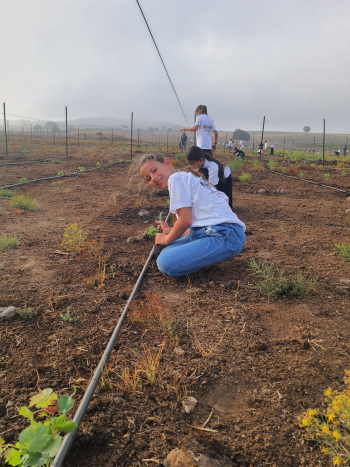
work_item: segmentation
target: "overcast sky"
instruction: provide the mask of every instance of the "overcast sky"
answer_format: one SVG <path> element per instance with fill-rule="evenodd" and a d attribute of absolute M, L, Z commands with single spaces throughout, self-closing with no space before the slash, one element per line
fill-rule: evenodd
<path fill-rule="evenodd" d="M 266 114 L 266 130 L 300 131 L 308 124 L 314 132 L 321 132 L 324 118 L 327 132 L 350 132 L 350 0 L 139 0 L 189 121 L 192 123 L 194 110 L 198 104 L 205 104 L 218 129 L 227 130 L 235 129 L 258 130 Z M 6 103 L 7 113 L 42 119 L 64 119 L 64 106 L 68 106 L 69 118 L 100 116 L 127 118 L 132 110 L 138 118 L 156 118 L 182 125 L 186 123 L 135 0 L 0 0 L 0 100 Z"/>

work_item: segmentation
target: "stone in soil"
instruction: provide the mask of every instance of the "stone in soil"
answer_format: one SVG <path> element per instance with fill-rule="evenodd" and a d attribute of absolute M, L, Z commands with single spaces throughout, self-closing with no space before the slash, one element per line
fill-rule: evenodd
<path fill-rule="evenodd" d="M 257 193 L 260 194 L 264 194 L 268 191 L 265 189 L 259 189 Z"/>
<path fill-rule="evenodd" d="M 141 210 L 138 214 L 140 217 L 150 217 L 150 212 L 146 210 L 142 209 Z"/>
<path fill-rule="evenodd" d="M 16 315 L 16 308 L 13 306 L 12 306 L 5 308 L 1 308 L 2 312 L 0 314 L 0 318 L 6 318 L 9 320 L 15 317 Z"/>
<path fill-rule="evenodd" d="M 181 347 L 178 347 L 174 348 L 175 355 L 176 354 L 180 356 L 182 356 L 186 353 L 185 352 Z"/>
<path fill-rule="evenodd" d="M 182 401 L 183 409 L 184 407 L 184 412 L 187 414 L 191 413 L 194 409 L 197 403 L 197 401 L 194 397 L 190 396 L 185 400 Z"/>
<path fill-rule="evenodd" d="M 187 440 L 182 449 L 175 449 L 169 453 L 164 463 L 164 467 L 233 467 L 232 461 L 226 456 L 219 454 L 214 455 L 208 451 L 204 453 L 205 449 L 198 442 Z"/>

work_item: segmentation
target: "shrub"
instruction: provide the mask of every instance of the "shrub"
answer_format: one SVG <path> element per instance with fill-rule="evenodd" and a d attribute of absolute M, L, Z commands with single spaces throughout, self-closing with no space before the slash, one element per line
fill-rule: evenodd
<path fill-rule="evenodd" d="M 350 371 L 345 371 L 345 375 L 344 379 L 346 387 L 343 391 L 338 392 L 329 387 L 325 392 L 327 407 L 325 410 L 311 409 L 307 410 L 299 419 L 301 428 L 305 429 L 304 437 L 309 441 L 316 442 L 320 447 L 321 451 L 325 454 L 332 456 L 333 460 L 333 465 L 349 465 L 350 455 L 347 448 L 350 444 Z"/>
<path fill-rule="evenodd" d="M 249 182 L 250 181 L 252 176 L 250 176 L 252 175 L 248 173 L 244 173 L 239 176 L 239 180 L 243 183 Z"/>
<path fill-rule="evenodd" d="M 8 235 L 0 235 L 0 251 L 6 251 L 10 249 L 18 248 L 18 247 L 20 243 L 18 239 L 14 236 Z"/>
<path fill-rule="evenodd" d="M 294 296 L 307 295 L 312 289 L 319 278 L 308 276 L 304 277 L 300 271 L 298 271 L 296 279 L 289 279 L 285 277 L 285 271 L 277 268 L 273 263 L 268 263 L 266 259 L 262 262 L 256 262 L 256 260 L 252 258 L 249 263 L 249 268 L 252 272 L 260 281 L 254 283 L 254 288 L 270 298 L 279 295 L 287 295 Z"/>
<path fill-rule="evenodd" d="M 20 183 L 28 181 L 29 180 L 25 177 L 21 178 L 18 180 L 18 183 Z"/>
<path fill-rule="evenodd" d="M 270 159 L 268 163 L 268 166 L 270 170 L 273 170 L 276 166 L 277 164 L 274 162 L 275 161 Z"/>
<path fill-rule="evenodd" d="M 5 189 L 0 189 L 0 199 L 8 199 L 14 196 L 14 194 L 11 190 Z"/>
<path fill-rule="evenodd" d="M 58 176 L 64 176 L 64 172 L 62 170 L 58 172 L 57 175 Z"/>
<path fill-rule="evenodd" d="M 65 247 L 67 251 L 76 252 L 81 250 L 87 238 L 87 233 L 84 231 L 75 223 L 65 229 L 65 231 L 62 242 L 61 241 L 61 246 Z"/>
<path fill-rule="evenodd" d="M 38 209 L 37 205 L 36 200 L 29 197 L 30 196 L 22 195 L 14 195 L 10 201 L 10 207 L 13 208 L 22 209 L 30 211 L 34 211 Z"/>
<path fill-rule="evenodd" d="M 52 162 L 54 164 L 60 164 L 61 162 L 61 161 L 57 159 L 53 159 Z"/>
<path fill-rule="evenodd" d="M 228 160 L 226 165 L 231 169 L 231 172 L 236 172 L 240 170 L 243 162 L 244 161 L 240 158 L 237 157 L 229 160 Z"/>
<path fill-rule="evenodd" d="M 179 153 L 175 155 L 174 158 L 179 161 L 181 161 L 184 157 L 184 153 Z"/>
<path fill-rule="evenodd" d="M 36 312 L 29 307 L 27 308 L 26 304 L 25 307 L 22 309 L 18 309 L 16 310 L 19 315 L 24 319 L 32 319 L 36 314 Z"/>
<path fill-rule="evenodd" d="M 350 244 L 339 244 L 335 245 L 338 251 L 338 255 L 342 257 L 345 261 L 350 262 Z"/>
<path fill-rule="evenodd" d="M 325 181 L 328 181 L 330 177 L 330 174 L 326 173 L 328 174 L 324 174 L 323 176 Z"/>

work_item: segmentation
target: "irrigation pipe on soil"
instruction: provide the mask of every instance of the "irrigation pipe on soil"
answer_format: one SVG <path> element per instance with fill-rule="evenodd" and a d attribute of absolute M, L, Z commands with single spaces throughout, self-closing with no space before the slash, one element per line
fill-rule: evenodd
<path fill-rule="evenodd" d="M 149 264 L 152 258 L 154 252 L 155 246 L 153 246 L 131 294 L 128 299 L 126 304 L 117 324 L 99 363 L 91 380 L 82 400 L 81 401 L 73 419 L 78 425 L 76 429 L 65 436 L 52 464 L 52 467 L 61 467 L 64 460 L 74 440 L 81 422 L 91 400 L 103 371 L 103 368 L 107 361 L 111 353 L 118 338 L 128 311 L 128 307 L 134 298 L 145 275 Z M 165 222 L 167 222 L 170 215 L 169 211 Z"/>
<path fill-rule="evenodd" d="M 57 179 L 61 179 L 67 177 L 73 176 L 77 176 L 80 174 L 91 171 L 95 170 L 100 169 L 124 162 L 128 162 L 126 161 L 116 161 L 118 162 L 113 162 L 105 165 L 101 165 L 101 166 L 88 169 L 83 170 L 85 171 L 80 171 L 74 172 L 69 174 L 59 175 L 43 178 L 32 180 L 27 181 L 11 185 L 3 186 L 5 187 L 0 187 L 0 189 L 6 189 L 31 183 L 42 181 Z"/>
<path fill-rule="evenodd" d="M 274 171 L 269 169 L 266 169 L 268 172 L 282 176 L 305 182 L 323 187 L 324 187 L 337 191 L 350 195 L 350 192 L 337 188 L 330 186 L 317 182 L 292 176 Z"/>

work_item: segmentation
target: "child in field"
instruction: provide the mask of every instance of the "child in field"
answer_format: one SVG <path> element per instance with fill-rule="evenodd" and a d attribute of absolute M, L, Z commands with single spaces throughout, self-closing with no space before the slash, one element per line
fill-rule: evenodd
<path fill-rule="evenodd" d="M 184 128 L 180 131 L 196 131 L 197 145 L 199 147 L 212 155 L 212 151 L 216 150 L 217 141 L 218 137 L 218 133 L 215 127 L 213 120 L 207 114 L 207 107 L 204 105 L 199 105 L 196 109 L 196 114 L 197 118 L 194 126 L 190 128 Z M 211 139 L 211 135 L 212 131 L 214 134 L 214 142 L 212 146 Z"/>
<path fill-rule="evenodd" d="M 229 205 L 232 209 L 232 180 L 230 168 L 224 165 L 218 160 L 208 153 L 197 146 L 191 146 L 186 154 L 186 159 L 187 163 L 198 170 L 205 178 L 207 180 L 219 190 L 226 194 L 229 199 Z"/>
<path fill-rule="evenodd" d="M 195 177 L 192 173 L 181 172 L 175 173 L 171 165 L 171 161 L 158 154 L 146 154 L 140 160 L 139 166 L 141 176 L 151 186 L 160 190 L 169 189 L 170 199 L 170 211 L 177 215 L 177 220 L 172 228 L 162 221 L 156 221 L 163 232 L 155 236 L 155 245 L 165 245 L 157 259 L 157 265 L 161 272 L 173 277 L 181 276 L 196 272 L 205 267 L 213 265 L 236 256 L 242 251 L 245 240 L 245 226 L 232 211 L 228 205 L 226 195 L 216 189 L 203 179 Z"/>

